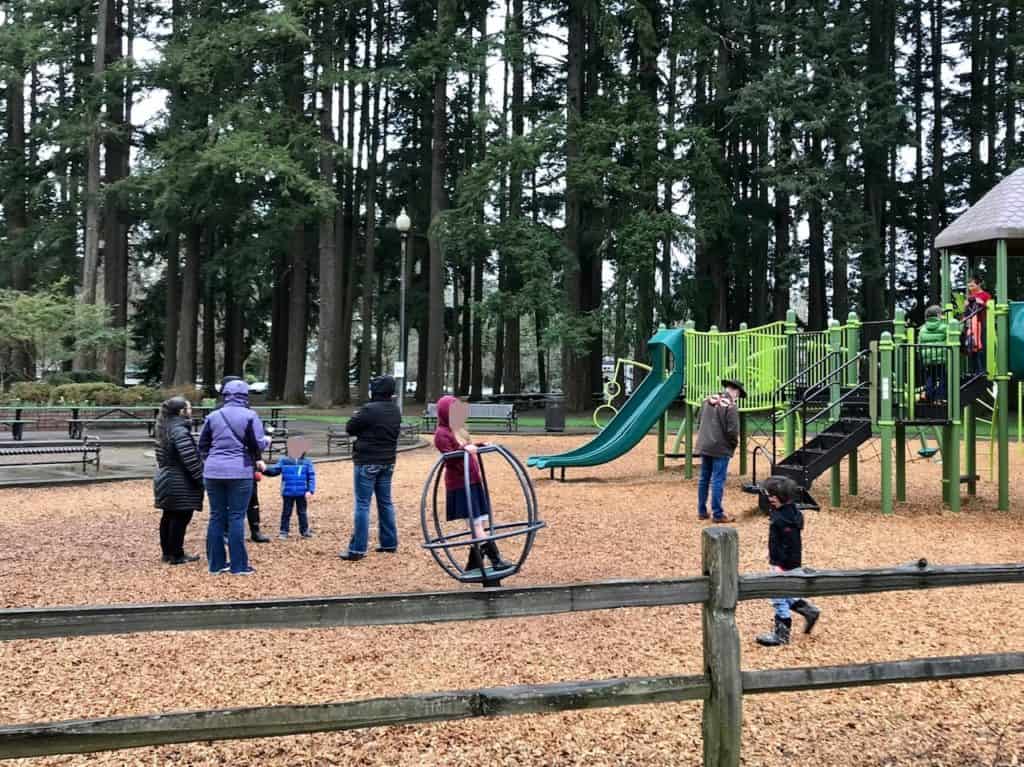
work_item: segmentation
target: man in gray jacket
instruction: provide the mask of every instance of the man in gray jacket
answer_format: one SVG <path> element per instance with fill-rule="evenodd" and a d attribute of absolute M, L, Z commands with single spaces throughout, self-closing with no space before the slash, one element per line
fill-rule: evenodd
<path fill-rule="evenodd" d="M 725 379 L 720 382 L 724 389 L 722 393 L 711 395 L 703 401 L 699 417 L 699 428 L 695 451 L 701 458 L 701 467 L 698 488 L 698 520 L 709 520 L 707 508 L 709 489 L 711 494 L 712 521 L 716 523 L 732 523 L 736 518 L 727 516 L 721 506 L 729 462 L 739 442 L 739 421 L 738 402 L 747 395 L 741 382 L 733 379 Z"/>

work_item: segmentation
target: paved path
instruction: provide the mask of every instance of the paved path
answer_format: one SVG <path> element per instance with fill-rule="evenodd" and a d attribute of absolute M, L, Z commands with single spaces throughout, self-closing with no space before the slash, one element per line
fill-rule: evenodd
<path fill-rule="evenodd" d="M 0 458 L 0 488 L 34 487 L 52 485 L 81 484 L 130 480 L 151 479 L 154 469 L 153 443 L 141 429 L 105 429 L 96 433 L 102 442 L 101 465 L 98 474 L 92 466 L 84 474 L 79 466 L 72 465 L 6 466 L 5 462 L 20 460 Z M 329 423 L 297 419 L 289 422 L 289 434 L 310 436 L 314 445 L 308 456 L 317 462 L 350 460 L 337 455 L 327 456 L 326 437 Z M 24 441 L 67 441 L 67 433 L 26 431 Z M 542 428 L 524 427 L 514 434 L 537 436 L 547 433 Z M 588 434 L 595 431 L 581 428 L 568 428 L 555 436 Z M 474 429 L 477 434 L 499 435 L 508 433 L 503 430 Z M 9 434 L 5 432 L 0 435 L 0 444 L 8 444 Z M 424 434 L 423 445 L 430 445 L 431 434 Z"/>

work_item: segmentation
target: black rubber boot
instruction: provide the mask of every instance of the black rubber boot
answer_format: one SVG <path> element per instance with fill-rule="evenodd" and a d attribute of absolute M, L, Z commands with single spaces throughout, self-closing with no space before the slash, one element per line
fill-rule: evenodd
<path fill-rule="evenodd" d="M 805 620 L 804 633 L 809 634 L 813 629 L 820 616 L 820 610 L 811 603 L 801 599 L 796 601 L 791 605 L 791 609 L 798 614 Z"/>
<path fill-rule="evenodd" d="M 465 569 L 467 573 L 474 570 L 483 570 L 483 562 L 480 551 L 477 546 L 473 545 L 470 548 L 468 560 Z"/>
<path fill-rule="evenodd" d="M 499 549 L 494 541 L 489 541 L 481 546 L 484 555 L 491 561 L 493 569 L 498 570 L 504 570 L 511 569 L 514 565 L 502 559 Z"/>
<path fill-rule="evenodd" d="M 768 646 L 768 647 L 785 645 L 789 643 L 791 630 L 791 618 L 784 619 L 776 617 L 774 621 L 774 630 L 770 633 L 757 636 L 756 641 L 763 646 Z"/>

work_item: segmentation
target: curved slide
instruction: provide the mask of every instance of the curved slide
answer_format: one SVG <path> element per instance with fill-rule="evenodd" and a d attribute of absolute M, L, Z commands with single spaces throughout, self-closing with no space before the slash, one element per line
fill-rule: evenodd
<path fill-rule="evenodd" d="M 636 446 L 677 398 L 684 384 L 684 331 L 680 329 L 659 330 L 648 342 L 653 361 L 653 369 L 616 415 L 594 439 L 582 446 L 566 453 L 548 456 L 529 457 L 527 465 L 541 469 L 594 466 L 604 464 L 622 456 Z M 666 349 L 672 356 L 672 372 L 666 377 L 661 348 Z"/>

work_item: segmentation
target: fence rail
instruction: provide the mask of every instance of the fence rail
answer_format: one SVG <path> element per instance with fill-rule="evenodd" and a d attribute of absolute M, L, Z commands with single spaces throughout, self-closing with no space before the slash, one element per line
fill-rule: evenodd
<path fill-rule="evenodd" d="M 739 576 L 738 537 L 732 528 L 705 529 L 702 568 L 706 576 L 672 580 L 637 580 L 513 589 L 232 602 L 0 610 L 0 641 L 137 632 L 379 625 L 523 617 L 604 609 L 703 604 L 704 675 L 592 680 L 435 693 L 325 704 L 228 709 L 0 726 L 0 759 L 110 750 L 186 742 L 278 736 L 403 724 L 703 699 L 704 764 L 708 767 L 739 767 L 743 695 L 1024 673 L 1024 652 L 906 660 L 838 666 L 742 671 L 735 608 L 738 601 L 778 596 L 822 596 L 1024 582 L 1024 564 L 932 567 L 923 560 L 896 568 L 843 571 L 807 571 Z"/>

